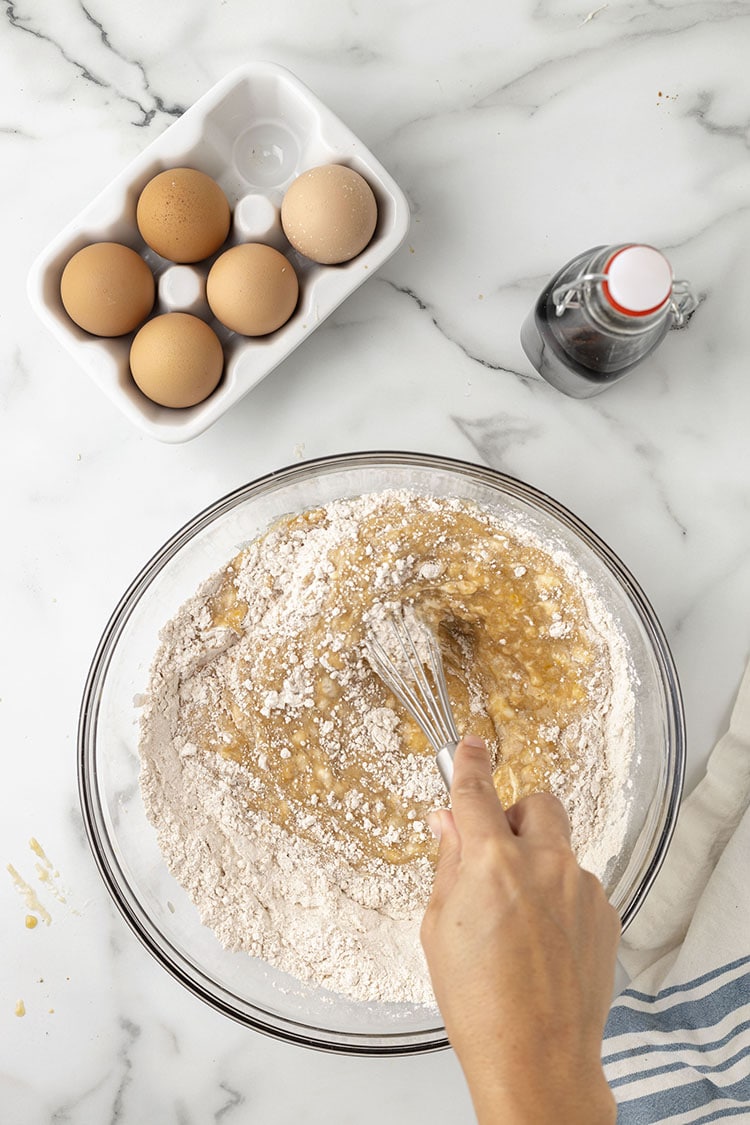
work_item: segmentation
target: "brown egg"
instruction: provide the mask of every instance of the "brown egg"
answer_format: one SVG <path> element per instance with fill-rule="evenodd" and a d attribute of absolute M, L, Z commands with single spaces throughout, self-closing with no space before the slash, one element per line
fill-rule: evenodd
<path fill-rule="evenodd" d="M 282 202 L 281 219 L 285 235 L 296 250 L 317 263 L 334 264 L 345 262 L 359 254 L 372 239 L 377 220 L 377 204 L 371 188 L 361 175 L 352 169 L 341 165 L 331 164 L 314 168 L 300 175 L 289 187 Z"/>
<path fill-rule="evenodd" d="M 269 246 L 258 243 L 248 243 L 235 246 L 223 253 L 214 263 L 209 272 L 207 282 L 207 299 L 212 312 L 220 322 L 233 331 L 246 336 L 261 336 L 275 331 L 290 318 L 297 304 L 299 289 L 297 276 L 291 264 L 283 254 Z"/>
<path fill-rule="evenodd" d="M 68 262 L 63 271 L 60 284 L 60 292 L 63 305 L 70 318 L 80 327 L 92 334 L 103 337 L 117 337 L 133 331 L 150 314 L 155 298 L 155 284 L 153 274 L 141 256 L 127 246 L 112 242 L 102 242 L 88 245 L 77 252 Z"/>
<path fill-rule="evenodd" d="M 211 394 L 219 382 L 223 368 L 223 350 L 217 335 L 205 321 L 188 313 L 173 312 L 158 316 L 147 322 L 136 335 L 131 346 L 130 361 L 131 372 L 137 385 L 148 398 L 161 405 L 176 408 L 185 408 L 201 402 Z"/>
<path fill-rule="evenodd" d="M 203 172 L 190 168 L 173 168 L 160 173 L 147 183 L 138 200 L 136 212 L 137 225 L 145 242 L 162 257 L 177 263 L 190 263 L 203 260 L 218 250 L 226 239 L 229 232 L 231 217 L 230 206 L 222 190 L 214 180 Z"/>

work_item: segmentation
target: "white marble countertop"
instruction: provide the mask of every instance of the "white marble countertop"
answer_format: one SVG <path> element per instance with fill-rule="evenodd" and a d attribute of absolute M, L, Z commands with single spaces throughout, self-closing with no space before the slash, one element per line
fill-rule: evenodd
<path fill-rule="evenodd" d="M 79 702 L 88 665 L 107 618 L 131 578 L 168 536 L 205 505 L 244 482 L 299 459 L 366 448 L 425 450 L 490 464 L 553 494 L 599 533 L 634 573 L 661 618 L 682 680 L 689 735 L 688 787 L 694 783 L 728 715 L 750 645 L 750 456 L 748 452 L 750 303 L 750 6 L 721 0 L 659 4 L 644 0 L 499 5 L 488 0 L 368 0 L 250 5 L 234 0 L 158 5 L 149 0 L 34 3 L 6 3 L 0 28 L 0 173 L 3 183 L 0 401 L 4 531 L 2 556 L 2 860 L 33 888 L 52 921 L 27 930 L 27 905 L 8 871 L 0 880 L 3 955 L 0 964 L 0 1116 L 11 1125 L 134 1123 L 279 1123 L 470 1122 L 470 1104 L 452 1053 L 402 1060 L 345 1059 L 287 1046 L 234 1025 L 185 992 L 144 952 L 108 899 L 85 842 L 77 795 L 75 746 Z M 29 266 L 42 248 L 136 154 L 225 73 L 253 58 L 281 62 L 308 84 L 373 151 L 409 196 L 413 226 L 403 248 L 278 369 L 202 436 L 182 445 L 163 445 L 135 431 L 38 322 L 24 295 Z M 701 295 L 701 305 L 685 331 L 671 333 L 654 356 L 623 382 L 588 402 L 567 399 L 534 375 L 519 346 L 519 325 L 548 276 L 586 246 L 632 240 L 656 244 Z"/>

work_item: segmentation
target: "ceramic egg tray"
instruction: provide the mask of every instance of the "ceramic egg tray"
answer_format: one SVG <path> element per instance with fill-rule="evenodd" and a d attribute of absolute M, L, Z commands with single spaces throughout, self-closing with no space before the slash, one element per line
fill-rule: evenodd
<path fill-rule="evenodd" d="M 350 130 L 286 69 L 266 62 L 248 64 L 227 75 L 152 143 L 53 240 L 33 265 L 28 282 L 29 297 L 36 312 L 99 387 L 139 429 L 162 442 L 183 442 L 200 434 L 284 360 L 348 296 L 369 277 L 401 246 L 409 227 L 409 205 L 397 184 Z M 172 409 L 154 404 L 141 393 L 129 373 L 129 352 L 133 334 L 117 338 L 94 337 L 76 326 L 65 313 L 60 296 L 60 280 L 65 264 L 82 246 L 99 241 L 118 241 L 138 251 L 154 272 L 158 295 L 151 317 L 170 311 L 190 312 L 205 318 L 219 335 L 225 354 L 224 374 L 218 388 L 203 402 L 190 408 Z M 269 336 L 250 338 L 232 333 L 212 317 L 205 298 L 205 280 L 215 256 L 195 265 L 176 265 L 160 257 L 143 242 L 136 224 L 136 203 L 145 184 L 161 170 L 181 166 L 195 167 L 216 179 L 226 195 L 234 213 L 229 238 L 222 248 L 242 242 L 263 241 L 287 254 L 301 283 L 298 306 L 288 322 Z M 355 259 L 337 266 L 318 265 L 294 251 L 284 237 L 279 217 L 284 192 L 301 172 L 326 162 L 349 165 L 367 180 L 377 199 L 378 221 L 372 241 Z"/>

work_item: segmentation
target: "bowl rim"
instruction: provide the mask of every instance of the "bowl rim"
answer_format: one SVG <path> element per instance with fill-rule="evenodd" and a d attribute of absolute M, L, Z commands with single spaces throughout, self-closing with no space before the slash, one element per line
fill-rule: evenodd
<path fill-rule="evenodd" d="M 649 863 L 621 919 L 623 933 L 638 912 L 661 867 L 673 835 L 683 791 L 686 759 L 686 729 L 682 695 L 674 660 L 661 623 L 636 579 L 613 551 L 584 521 L 542 490 L 497 469 L 451 457 L 415 451 L 373 450 L 329 455 L 289 464 L 233 489 L 198 512 L 169 537 L 139 570 L 117 603 L 102 632 L 90 664 L 81 699 L 77 737 L 77 765 L 79 798 L 86 836 L 98 870 L 113 901 L 128 926 L 155 960 L 189 991 L 211 1007 L 247 1027 L 282 1041 L 330 1053 L 374 1057 L 387 1057 L 429 1053 L 451 1046 L 442 1025 L 417 1032 L 337 1032 L 326 1028 L 324 1040 L 314 1035 L 312 1026 L 285 1016 L 276 1016 L 243 1000 L 253 1013 L 232 1006 L 230 989 L 211 981 L 217 995 L 204 983 L 210 978 L 185 954 L 175 949 L 143 909 L 122 873 L 112 849 L 98 798 L 97 723 L 101 690 L 120 638 L 144 592 L 162 570 L 194 536 L 242 502 L 301 478 L 349 468 L 405 467 L 432 468 L 469 477 L 541 509 L 583 539 L 600 561 L 611 571 L 636 609 L 649 641 L 671 704 L 667 711 L 671 750 L 669 764 L 671 781 L 663 813 L 663 822 Z"/>

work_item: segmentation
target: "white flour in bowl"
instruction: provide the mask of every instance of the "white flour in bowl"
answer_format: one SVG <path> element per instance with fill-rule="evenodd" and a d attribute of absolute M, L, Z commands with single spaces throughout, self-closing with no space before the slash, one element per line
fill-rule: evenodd
<path fill-rule="evenodd" d="M 587 579 L 564 552 L 470 504 L 392 491 L 339 501 L 281 522 L 205 583 L 165 627 L 154 662 L 141 725 L 142 793 L 168 867 L 194 901 L 202 920 L 226 946 L 258 957 L 300 979 L 362 1001 L 435 1003 L 417 933 L 431 888 L 436 846 L 426 826 L 426 812 L 448 802 L 434 760 L 420 732 L 371 671 L 360 644 L 368 621 L 392 604 L 411 603 L 440 635 L 459 729 L 483 734 L 493 754 L 496 786 L 505 805 L 540 787 L 561 796 L 571 819 L 573 844 L 581 864 L 603 877 L 625 839 L 627 776 L 633 736 L 633 699 L 623 639 Z"/>

